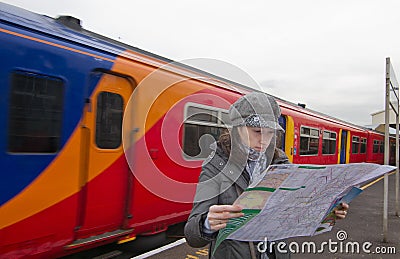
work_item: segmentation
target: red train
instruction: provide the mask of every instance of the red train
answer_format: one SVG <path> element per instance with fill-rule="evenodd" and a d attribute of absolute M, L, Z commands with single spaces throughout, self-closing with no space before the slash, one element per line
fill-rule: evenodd
<path fill-rule="evenodd" d="M 282 136 L 282 146 L 293 163 L 331 164 L 340 163 L 353 163 L 366 162 L 383 164 L 384 154 L 384 134 L 333 118 L 329 116 L 305 109 L 301 106 L 293 105 L 281 100 L 278 100 L 282 110 L 282 117 L 280 120 L 286 129 L 286 136 Z M 390 164 L 394 163 L 395 140 L 391 137 L 390 142 Z"/>
<path fill-rule="evenodd" d="M 1 175 L 0 188 L 0 258 L 55 258 L 114 242 L 134 244 L 138 236 L 159 237 L 171 230 L 178 230 L 189 215 L 201 164 L 211 151 L 207 148 L 226 126 L 227 111 L 231 103 L 252 89 L 139 49 L 115 41 L 83 29 L 78 20 L 71 17 L 52 18 L 0 3 L 0 55 L 2 59 L 0 66 L 0 118 L 2 122 L 0 146 Z M 364 162 L 383 163 L 383 135 L 298 106 L 282 100 L 278 100 L 282 110 L 281 122 L 286 131 L 280 143 L 292 162 L 319 164 Z"/>

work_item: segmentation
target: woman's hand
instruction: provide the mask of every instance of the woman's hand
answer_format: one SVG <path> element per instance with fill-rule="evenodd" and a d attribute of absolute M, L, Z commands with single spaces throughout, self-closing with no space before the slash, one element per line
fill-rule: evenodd
<path fill-rule="evenodd" d="M 207 215 L 208 220 L 211 230 L 216 231 L 226 227 L 226 223 L 227 223 L 229 219 L 244 216 L 244 213 L 241 212 L 243 208 L 237 205 L 214 205 L 209 208 L 209 211 Z"/>
<path fill-rule="evenodd" d="M 343 202 L 343 203 L 339 204 L 341 205 L 341 207 L 334 210 L 335 214 L 338 220 L 339 219 L 343 219 L 345 218 L 347 214 L 347 210 L 349 209 L 349 205 L 348 204 Z"/>

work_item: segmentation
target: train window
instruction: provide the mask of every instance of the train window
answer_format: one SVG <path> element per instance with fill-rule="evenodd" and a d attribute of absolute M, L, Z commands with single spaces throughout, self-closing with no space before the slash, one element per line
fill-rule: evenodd
<path fill-rule="evenodd" d="M 379 153 L 384 153 L 384 141 L 379 141 Z"/>
<path fill-rule="evenodd" d="M 183 135 L 183 150 L 185 159 L 194 160 L 204 159 L 208 157 L 212 150 L 212 146 L 222 133 L 230 124 L 228 111 L 209 106 L 192 103 L 187 103 L 185 110 L 185 116 Z"/>
<path fill-rule="evenodd" d="M 318 129 L 306 127 L 302 126 L 300 132 L 300 155 L 316 155 L 318 154 L 319 142 L 319 131 Z"/>
<path fill-rule="evenodd" d="M 388 142 L 390 143 L 390 149 L 389 150 L 390 154 L 396 154 L 395 153 L 396 147 L 396 143 L 397 142 L 393 141 Z M 390 156 L 393 157 L 392 155 Z"/>
<path fill-rule="evenodd" d="M 360 152 L 361 154 L 365 154 L 366 152 L 367 143 L 367 139 L 365 138 L 361 138 L 361 143 Z"/>
<path fill-rule="evenodd" d="M 11 76 L 11 85 L 9 115 L 8 136 L 8 151 L 15 153 L 54 153 L 59 150 L 62 127 L 63 106 L 64 94 L 64 84 L 61 79 L 53 78 L 32 73 L 14 72 Z"/>
<path fill-rule="evenodd" d="M 325 154 L 335 154 L 336 152 L 336 138 L 337 134 L 334 132 L 328 131 L 324 131 L 323 134 L 322 153 Z"/>
<path fill-rule="evenodd" d="M 122 129 L 123 107 L 123 100 L 121 95 L 115 93 L 107 92 L 100 92 L 97 98 L 96 130 L 96 144 L 99 148 L 106 149 L 114 149 L 119 147 L 121 143 Z"/>
<path fill-rule="evenodd" d="M 219 137 L 222 132 L 222 128 L 216 127 L 207 126 L 201 125 L 187 124 L 185 125 L 184 148 L 184 154 L 190 158 L 195 158 L 202 159 L 207 158 L 211 151 L 210 147 Z"/>
<path fill-rule="evenodd" d="M 352 153 L 355 154 L 359 153 L 360 143 L 360 137 L 354 136 L 352 138 Z"/>
<path fill-rule="evenodd" d="M 219 112 L 208 109 L 207 109 L 200 107 L 195 107 L 189 106 L 187 110 L 187 117 L 191 119 L 189 120 L 204 122 L 217 123 L 218 117 L 218 113 Z"/>
<path fill-rule="evenodd" d="M 373 153 L 379 153 L 380 145 L 380 141 L 378 140 L 373 140 Z"/>

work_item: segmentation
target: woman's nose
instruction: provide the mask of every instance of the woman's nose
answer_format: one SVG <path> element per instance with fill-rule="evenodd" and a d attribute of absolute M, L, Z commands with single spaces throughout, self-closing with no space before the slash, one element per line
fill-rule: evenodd
<path fill-rule="evenodd" d="M 270 142 L 272 138 L 270 137 L 263 137 L 260 139 L 260 143 L 262 144 L 266 144 L 265 145 L 269 144 L 269 142 Z"/>

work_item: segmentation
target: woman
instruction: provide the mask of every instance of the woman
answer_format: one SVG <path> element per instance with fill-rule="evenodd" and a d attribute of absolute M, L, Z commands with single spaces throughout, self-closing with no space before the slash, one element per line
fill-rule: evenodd
<path fill-rule="evenodd" d="M 218 141 L 216 151 L 204 162 L 200 176 L 192 211 L 185 227 L 185 236 L 189 245 L 195 247 L 201 247 L 210 243 L 210 257 L 215 258 L 289 258 L 290 254 L 280 254 L 277 250 L 270 254 L 261 254 L 253 243 L 233 240 L 224 240 L 213 254 L 211 254 L 219 230 L 225 227 L 229 219 L 243 216 L 242 208 L 233 204 L 239 195 L 250 185 L 255 185 L 262 177 L 265 170 L 270 164 L 289 163 L 288 158 L 282 150 L 275 148 L 276 138 L 278 132 L 283 130 L 277 121 L 280 116 L 280 109 L 274 98 L 263 93 L 253 92 L 240 98 L 230 107 L 229 114 L 232 126 L 230 134 L 223 134 Z M 348 208 L 348 204 L 343 204 L 343 209 L 335 211 L 338 218 L 344 218 Z"/>

